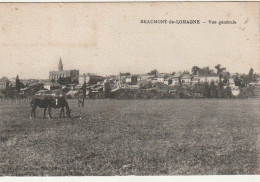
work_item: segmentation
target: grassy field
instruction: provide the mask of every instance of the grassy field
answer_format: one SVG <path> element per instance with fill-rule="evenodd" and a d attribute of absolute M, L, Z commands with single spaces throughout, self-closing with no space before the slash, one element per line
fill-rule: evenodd
<path fill-rule="evenodd" d="M 185 99 L 176 99 L 174 100 L 86 100 L 84 108 L 78 108 L 75 100 L 69 100 L 73 118 L 58 118 L 58 110 L 53 110 L 54 119 L 43 119 L 43 110 L 37 109 L 37 119 L 29 119 L 30 109 L 29 104 L 0 104 L 0 175 L 11 176 L 30 175 L 28 176 L 43 175 L 53 176 L 68 175 L 78 176 L 85 175 L 184 175 L 245 174 L 260 174 L 260 100 L 246 99 L 241 100 L 203 99 L 199 100 Z"/>

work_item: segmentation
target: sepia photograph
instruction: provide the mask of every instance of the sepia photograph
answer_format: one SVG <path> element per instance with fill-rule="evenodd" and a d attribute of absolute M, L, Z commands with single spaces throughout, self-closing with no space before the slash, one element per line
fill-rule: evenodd
<path fill-rule="evenodd" d="M 259 42 L 260 2 L 106 2 L 48 3 L 0 3 L 0 174 L 0 178 L 8 176 L 169 176 L 235 175 L 260 175 L 260 46 Z"/>

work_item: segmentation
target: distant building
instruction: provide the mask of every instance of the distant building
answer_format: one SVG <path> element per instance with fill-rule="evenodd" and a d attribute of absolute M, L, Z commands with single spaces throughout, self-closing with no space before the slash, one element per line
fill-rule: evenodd
<path fill-rule="evenodd" d="M 219 83 L 219 76 L 217 75 L 211 75 L 207 77 L 207 81 L 210 83 L 211 82 Z"/>
<path fill-rule="evenodd" d="M 191 82 L 191 76 L 188 74 L 183 74 L 181 77 L 181 83 L 185 85 L 189 85 Z"/>
<path fill-rule="evenodd" d="M 231 88 L 232 95 L 234 96 L 238 96 L 240 94 L 240 90 L 238 86 L 234 86 L 236 87 Z"/>
<path fill-rule="evenodd" d="M 16 84 L 16 78 L 10 78 L 9 81 L 9 85 L 10 87 L 14 87 Z"/>
<path fill-rule="evenodd" d="M 228 83 L 229 87 L 234 88 L 232 87 L 236 87 L 235 84 L 234 79 L 230 78 L 229 80 L 228 78 Z"/>
<path fill-rule="evenodd" d="M 121 83 L 131 85 L 137 85 L 138 81 L 138 76 L 136 75 L 128 75 L 123 78 L 121 76 Z"/>
<path fill-rule="evenodd" d="M 173 86 L 176 86 L 180 84 L 180 82 L 179 84 L 180 80 L 181 74 L 178 73 L 176 74 L 175 75 L 171 77 L 171 84 L 169 85 Z"/>
<path fill-rule="evenodd" d="M 53 80 L 57 81 L 60 78 L 70 78 L 72 82 L 73 81 L 78 81 L 79 77 L 79 70 L 63 70 L 63 66 L 61 58 L 60 59 L 58 66 L 58 71 L 50 71 L 49 74 L 49 80 Z"/>
<path fill-rule="evenodd" d="M 163 76 L 160 76 L 152 78 L 152 83 L 164 83 L 164 77 Z"/>
<path fill-rule="evenodd" d="M 125 78 L 125 83 L 131 83 L 131 76 L 129 76 Z"/>
<path fill-rule="evenodd" d="M 191 84 L 200 83 L 207 83 L 205 82 L 209 83 L 214 82 L 214 83 L 218 83 L 219 81 L 219 76 L 216 74 L 211 74 L 209 75 L 194 75 L 191 82 L 193 83 Z"/>
<path fill-rule="evenodd" d="M 172 79 L 173 78 L 169 77 L 165 79 L 164 82 L 165 85 L 171 85 L 172 83 Z"/>
<path fill-rule="evenodd" d="M 1 79 L 0 82 L 0 90 L 4 90 L 9 86 L 9 82 L 8 79 Z"/>
<path fill-rule="evenodd" d="M 142 80 L 143 81 L 147 81 L 147 82 L 152 80 L 153 77 L 154 79 L 154 75 L 144 74 L 142 74 L 141 77 L 140 82 Z"/>
<path fill-rule="evenodd" d="M 137 75 L 133 75 L 131 78 L 131 85 L 137 85 L 138 83 L 138 76 Z"/>
<path fill-rule="evenodd" d="M 61 88 L 61 85 L 57 83 L 49 82 L 44 82 L 43 85 L 44 88 L 48 90 L 51 90 L 53 88 Z"/>
<path fill-rule="evenodd" d="M 105 78 L 101 76 L 89 73 L 86 74 L 84 73 L 80 75 L 79 78 L 79 85 L 83 85 L 85 81 L 86 83 L 87 84 L 91 84 L 89 85 L 93 84 L 96 84 L 101 81 L 104 81 Z"/>

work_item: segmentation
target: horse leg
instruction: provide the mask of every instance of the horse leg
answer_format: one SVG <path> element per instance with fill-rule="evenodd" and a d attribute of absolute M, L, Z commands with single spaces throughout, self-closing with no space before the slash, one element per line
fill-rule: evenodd
<path fill-rule="evenodd" d="M 35 119 L 35 115 L 36 109 L 35 107 L 32 107 L 30 119 L 32 119 L 33 115 L 34 117 Z"/>
<path fill-rule="evenodd" d="M 33 108 L 32 107 L 31 112 L 30 119 L 32 119 L 33 112 Z"/>
<path fill-rule="evenodd" d="M 63 118 L 65 118 L 65 111 L 64 107 L 62 107 L 63 113 Z"/>
<path fill-rule="evenodd" d="M 60 113 L 60 117 L 61 119 L 62 111 L 62 107 Z"/>
<path fill-rule="evenodd" d="M 64 107 L 62 107 L 60 113 L 60 118 L 61 118 L 63 114 L 63 119 L 65 116 L 64 111 Z"/>
<path fill-rule="evenodd" d="M 46 112 L 47 108 L 44 108 L 44 118 L 46 118 Z"/>
<path fill-rule="evenodd" d="M 48 107 L 49 118 L 52 118 L 51 111 L 51 107 Z"/>
<path fill-rule="evenodd" d="M 66 114 L 68 118 L 70 118 L 70 114 L 71 112 L 68 106 L 66 106 Z"/>

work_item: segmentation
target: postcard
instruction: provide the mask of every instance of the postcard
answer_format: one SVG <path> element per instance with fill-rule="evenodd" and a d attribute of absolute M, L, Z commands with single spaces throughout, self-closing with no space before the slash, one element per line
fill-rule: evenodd
<path fill-rule="evenodd" d="M 228 175 L 260 175 L 260 74 L 259 39 L 259 2 L 119 2 L 79 3 L 0 3 L 0 176 L 153 176 Z"/>

